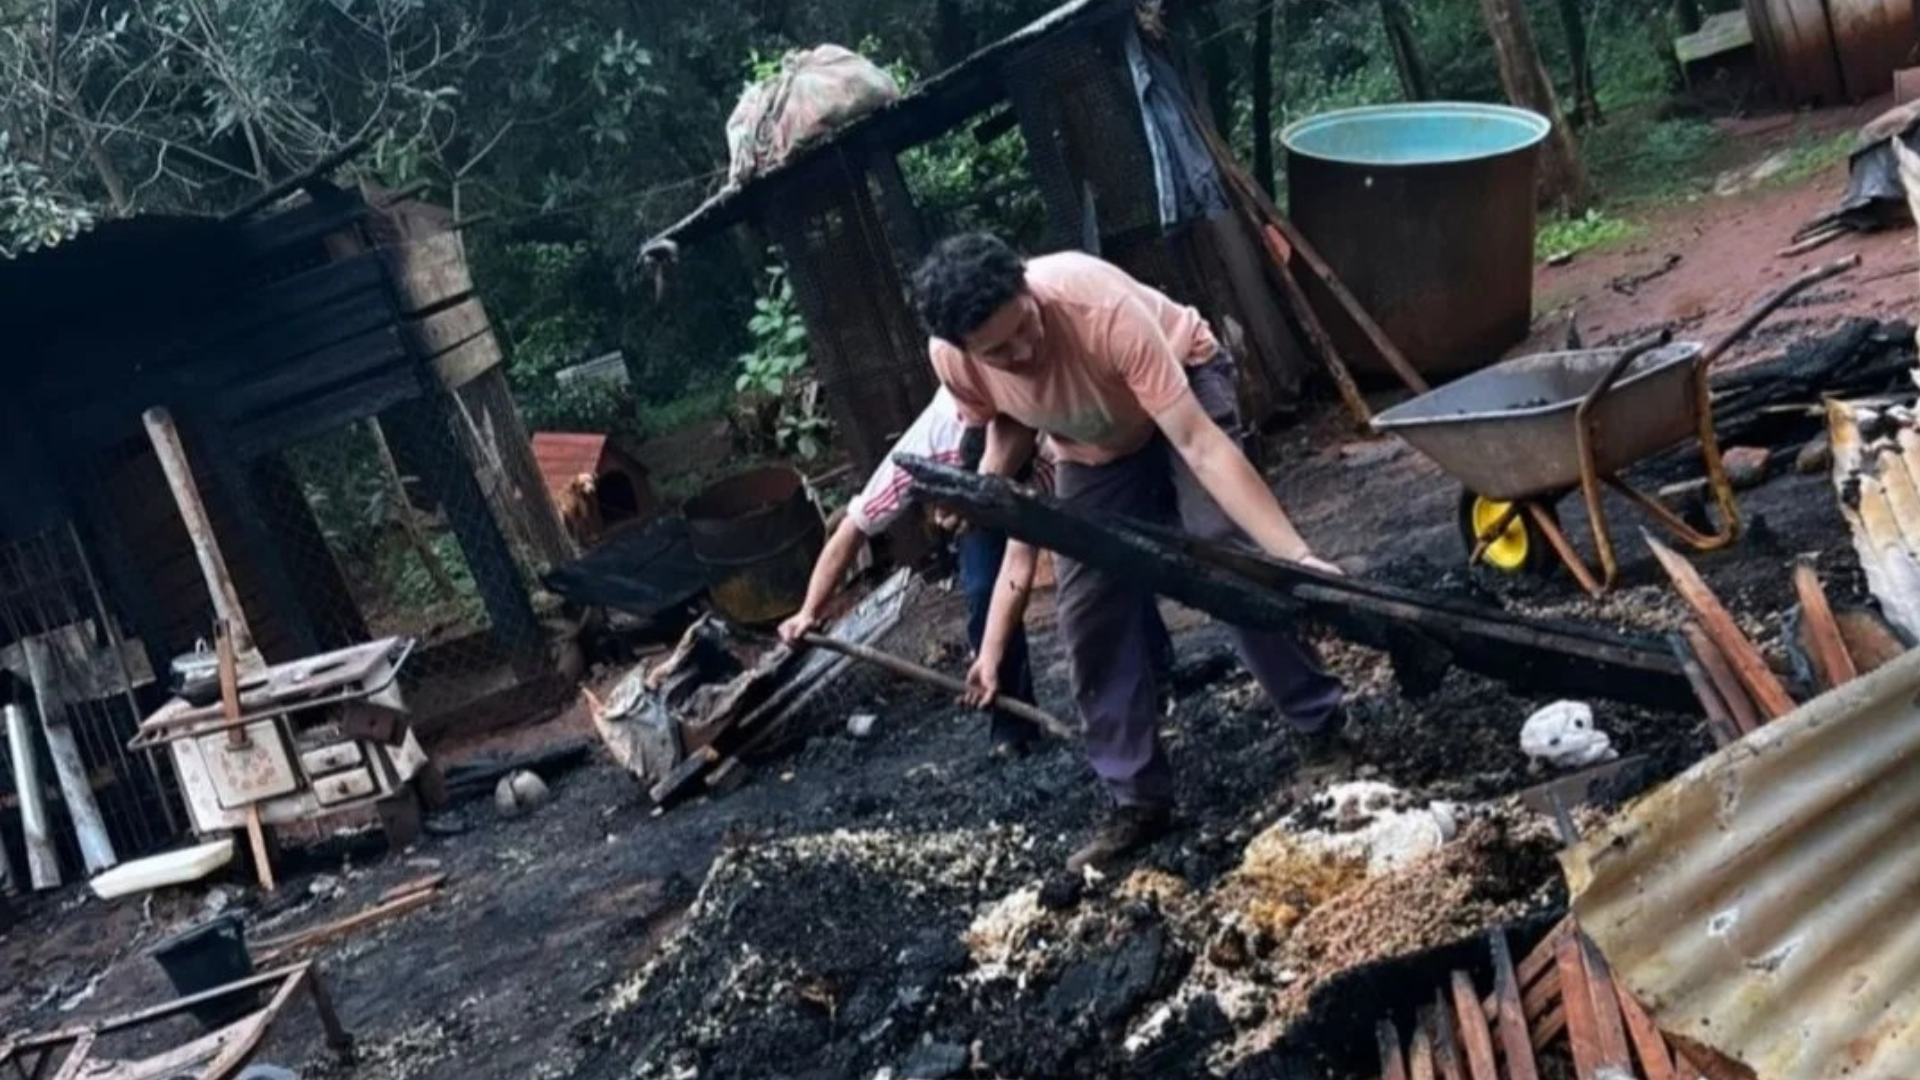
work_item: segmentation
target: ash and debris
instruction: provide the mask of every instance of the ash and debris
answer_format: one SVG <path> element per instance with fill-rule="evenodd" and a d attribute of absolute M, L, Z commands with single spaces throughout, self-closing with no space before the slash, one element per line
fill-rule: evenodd
<path fill-rule="evenodd" d="M 1509 797 L 1551 776 L 1531 767 L 1518 742 L 1524 720 L 1547 701 L 1456 670 L 1419 702 L 1404 699 L 1380 653 L 1328 640 L 1322 653 L 1352 689 L 1352 764 L 1322 776 L 1301 774 L 1287 729 L 1232 658 L 1224 633 L 1168 606 L 1178 645 L 1175 711 L 1164 728 L 1179 780 L 1180 827 L 1110 879 L 1072 879 L 1057 869 L 1103 807 L 1077 748 L 1052 745 L 1011 764 L 989 760 L 983 719 L 871 672 L 833 688 L 806 745 L 757 763 L 739 789 L 655 815 L 631 779 L 602 761 L 551 782 L 551 804 L 509 821 L 476 802 L 441 817 L 415 852 L 370 857 L 352 849 L 287 874 L 274 901 L 244 898 L 256 937 L 284 933 L 359 911 L 392 885 L 437 869 L 450 874 L 446 895 L 422 910 L 326 947 L 318 959 L 361 1055 L 355 1066 L 329 1065 L 314 1024 L 297 1007 L 274 1059 L 326 1080 L 699 1077 L 1264 1076 L 1307 1035 L 1371 1046 L 1370 1010 L 1340 1020 L 1317 996 L 1357 966 L 1463 941 L 1478 951 L 1487 928 L 1549 916 L 1564 901 L 1547 826 Z M 1596 605 L 1561 576 L 1539 580 L 1467 572 L 1454 528 L 1457 492 L 1398 443 L 1372 442 L 1359 452 L 1287 450 L 1281 494 L 1303 528 L 1358 572 L 1503 608 L 1656 636 L 1687 616 L 1639 543 L 1633 510 L 1616 517 L 1623 587 Z M 137 1008 L 166 997 L 165 980 L 140 949 L 201 916 L 204 895 L 166 894 L 152 903 L 38 908 L 0 941 L 0 1012 L 34 1029 Z M 1751 538 L 1695 562 L 1741 623 L 1778 657 L 1794 560 L 1811 555 L 1839 604 L 1861 596 L 1858 569 L 1826 479 L 1784 474 L 1741 496 Z M 1700 719 L 1594 702 L 1595 722 L 1623 755 L 1646 754 L 1648 784 L 1689 767 L 1712 747 Z M 958 598 L 930 595 L 893 651 L 957 670 Z M 1044 609 L 1033 618 L 1043 705 L 1067 710 L 1061 654 Z M 852 711 L 878 716 L 868 739 L 844 733 Z M 1582 512 L 1566 505 L 1568 533 L 1585 544 Z"/>

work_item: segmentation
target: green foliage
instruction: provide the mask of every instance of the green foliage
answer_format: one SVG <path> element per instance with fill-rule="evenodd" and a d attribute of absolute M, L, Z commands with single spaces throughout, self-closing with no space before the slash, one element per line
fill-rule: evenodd
<path fill-rule="evenodd" d="M 1854 151 L 1857 141 L 1856 135 L 1850 131 L 1823 137 L 1811 134 L 1803 119 L 1796 143 L 1788 150 L 1785 165 L 1769 179 L 1769 183 L 1779 186 L 1796 186 L 1810 180 L 1847 161 Z"/>
<path fill-rule="evenodd" d="M 64 241 L 86 228 L 94 220 L 92 210 L 57 191 L 37 165 L 12 154 L 9 133 L 0 127 L 0 257 L 9 257 Z"/>
<path fill-rule="evenodd" d="M 765 285 L 748 325 L 752 347 L 738 358 L 734 387 L 737 397 L 735 426 L 751 448 L 796 456 L 805 462 L 823 457 L 830 446 L 831 424 L 820 403 L 818 383 L 809 376 L 808 333 L 795 303 L 792 285 L 783 268 L 771 265 L 765 272 Z"/>
<path fill-rule="evenodd" d="M 1557 218 L 1543 224 L 1536 233 L 1536 257 L 1544 259 L 1559 255 L 1569 255 L 1618 242 L 1636 234 L 1638 228 L 1630 222 L 1604 214 L 1595 208 L 1579 216 Z"/>
<path fill-rule="evenodd" d="M 1611 113 L 1605 122 L 1589 132 L 1583 144 L 1589 169 L 1610 203 L 1618 207 L 1669 202 L 1703 192 L 1709 188 L 1723 138 L 1711 123 L 1695 118 L 1660 119 L 1655 108 L 1644 105 Z"/>

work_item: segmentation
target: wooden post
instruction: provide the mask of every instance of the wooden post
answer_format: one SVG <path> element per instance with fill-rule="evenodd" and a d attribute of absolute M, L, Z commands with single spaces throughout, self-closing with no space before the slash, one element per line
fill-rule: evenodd
<path fill-rule="evenodd" d="M 4 707 L 10 756 L 12 761 L 16 794 L 20 803 L 20 813 L 31 885 L 36 890 L 56 889 L 62 882 L 50 825 L 47 820 L 43 789 L 39 781 L 37 752 L 24 709 L 11 704 Z"/>
<path fill-rule="evenodd" d="M 229 627 L 222 623 L 216 634 L 218 674 L 224 720 L 230 723 L 241 720 L 242 710 L 238 686 L 238 674 L 232 635 Z M 257 802 L 249 801 L 245 808 L 247 835 L 259 885 L 267 892 L 275 892 L 276 884 L 271 865 L 271 858 Z M 230 746 L 245 747 L 248 737 L 245 727 L 235 726 L 229 730 Z"/>
<path fill-rule="evenodd" d="M 50 756 L 85 865 L 91 874 L 114 867 L 119 862 L 93 793 L 84 759 L 66 714 L 66 690 L 55 674 L 51 651 L 43 638 L 27 637 L 21 642 Z"/>
<path fill-rule="evenodd" d="M 1553 126 L 1542 154 L 1543 169 L 1542 184 L 1543 200 L 1569 213 L 1585 210 L 1591 201 L 1591 193 L 1576 141 L 1564 118 L 1550 78 L 1546 74 L 1521 0 L 1482 0 L 1483 14 L 1493 40 L 1505 91 L 1513 104 L 1536 111 Z"/>
<path fill-rule="evenodd" d="M 218 618 L 230 628 L 239 664 L 250 671 L 264 666 L 227 567 L 171 413 L 165 408 L 152 408 L 143 415 L 143 421 L 193 545 Z"/>

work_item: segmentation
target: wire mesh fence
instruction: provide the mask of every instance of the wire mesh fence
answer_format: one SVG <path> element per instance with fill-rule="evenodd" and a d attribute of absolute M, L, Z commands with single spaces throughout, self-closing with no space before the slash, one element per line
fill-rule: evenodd
<path fill-rule="evenodd" d="M 290 595 L 282 606 L 298 638 L 324 650 L 391 636 L 412 637 L 419 644 L 403 675 L 403 688 L 418 723 L 456 727 L 470 717 L 454 715 L 485 700 L 488 708 L 524 707 L 537 693 L 514 702 L 513 690 L 537 683 L 552 669 L 546 637 L 533 602 L 544 561 L 527 540 L 508 499 L 519 495 L 513 484 L 487 480 L 445 399 L 429 399 L 300 443 L 279 454 L 280 483 L 259 483 L 262 466 L 254 466 L 260 508 Z"/>
<path fill-rule="evenodd" d="M 128 644 L 118 612 L 111 610 L 76 531 L 66 523 L 43 533 L 0 545 L 0 664 L 4 664 L 0 702 L 26 711 L 28 745 L 20 748 L 0 733 L 0 831 L 17 888 L 26 886 L 22 823 L 23 792 L 16 785 L 15 753 L 33 753 L 39 803 L 46 808 L 62 877 L 74 881 L 87 871 L 77 824 L 97 817 L 113 856 L 125 861 L 165 847 L 181 832 L 185 820 L 177 802 L 177 783 L 169 764 L 158 754 L 125 749 L 154 694 L 154 674 L 138 648 Z M 56 759 L 56 746 L 77 756 L 64 761 Z"/>

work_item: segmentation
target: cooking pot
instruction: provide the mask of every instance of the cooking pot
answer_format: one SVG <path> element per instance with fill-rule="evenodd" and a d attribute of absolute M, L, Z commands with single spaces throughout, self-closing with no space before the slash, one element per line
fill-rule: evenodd
<path fill-rule="evenodd" d="M 196 707 L 204 707 L 220 700 L 221 695 L 218 658 L 203 639 L 196 643 L 195 651 L 176 656 L 170 664 L 172 690 L 179 697 Z"/>

